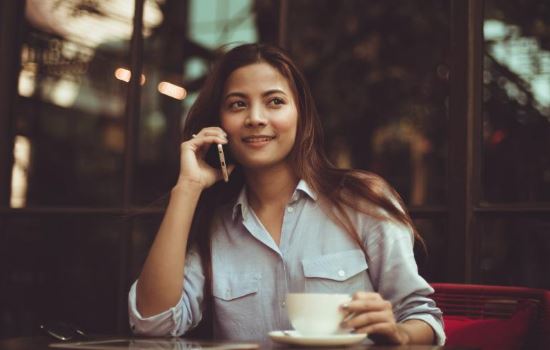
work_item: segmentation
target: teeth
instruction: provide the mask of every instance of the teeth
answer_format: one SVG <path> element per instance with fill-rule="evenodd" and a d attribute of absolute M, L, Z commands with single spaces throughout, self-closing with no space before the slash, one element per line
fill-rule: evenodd
<path fill-rule="evenodd" d="M 273 138 L 269 137 L 251 137 L 249 138 L 245 138 L 245 142 L 256 142 L 269 141 Z"/>

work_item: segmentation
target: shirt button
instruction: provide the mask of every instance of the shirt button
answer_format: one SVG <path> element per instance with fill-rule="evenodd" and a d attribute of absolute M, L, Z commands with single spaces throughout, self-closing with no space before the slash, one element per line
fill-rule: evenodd
<path fill-rule="evenodd" d="M 281 307 L 284 308 L 285 308 L 286 304 L 285 301 L 282 301 L 281 303 Z"/>
<path fill-rule="evenodd" d="M 292 207 L 288 207 L 287 210 L 289 212 L 293 212 L 294 208 Z"/>
<path fill-rule="evenodd" d="M 340 270 L 339 269 L 338 274 L 340 277 L 345 277 L 346 274 L 344 270 Z"/>

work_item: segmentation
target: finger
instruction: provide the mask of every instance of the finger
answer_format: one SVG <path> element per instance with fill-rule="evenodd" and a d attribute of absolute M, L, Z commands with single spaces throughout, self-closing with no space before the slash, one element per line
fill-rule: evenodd
<path fill-rule="evenodd" d="M 354 300 L 342 306 L 342 309 L 349 312 L 357 312 L 355 313 L 362 312 L 360 313 L 367 312 L 385 310 L 391 310 L 392 306 L 390 302 L 385 300 L 379 300 L 377 299 L 373 300 L 362 299 L 358 300 Z"/>
<path fill-rule="evenodd" d="M 358 334 L 370 334 L 367 332 L 367 328 L 369 327 L 360 327 L 362 328 L 357 328 L 353 330 L 353 333 Z"/>
<path fill-rule="evenodd" d="M 378 293 L 366 292 L 361 291 L 353 293 L 351 300 L 341 305 L 340 308 L 347 311 L 349 309 L 350 305 L 350 304 L 355 306 L 364 304 L 363 303 L 362 301 L 372 300 L 373 301 L 379 300 L 383 300 L 382 299 Z"/>
<path fill-rule="evenodd" d="M 224 137 L 220 135 L 213 135 L 209 136 L 198 135 L 188 141 L 186 141 L 196 149 L 216 143 L 217 144 L 227 144 L 228 142 L 227 138 Z"/>
<path fill-rule="evenodd" d="M 183 152 L 188 149 L 195 153 L 198 158 L 203 158 L 210 147 L 213 143 L 220 144 L 227 144 L 227 139 L 219 136 L 198 136 L 182 143 L 180 147 L 180 151 Z"/>
<path fill-rule="evenodd" d="M 383 300 L 382 296 L 378 293 L 374 292 L 358 291 L 359 292 L 355 292 L 352 296 L 352 300 Z"/>
<path fill-rule="evenodd" d="M 345 316 L 342 322 L 342 325 L 345 321 L 346 322 L 357 316 L 357 313 L 353 312 L 348 312 Z"/>
<path fill-rule="evenodd" d="M 379 311 L 375 312 L 362 313 L 342 323 L 342 327 L 347 328 L 360 328 L 372 324 L 378 323 L 393 322 L 393 315 L 385 311 Z"/>
<path fill-rule="evenodd" d="M 218 127 L 209 127 L 201 129 L 198 133 L 193 134 L 192 137 L 195 138 L 201 136 L 214 136 L 218 135 L 227 137 L 227 135 L 224 130 Z"/>

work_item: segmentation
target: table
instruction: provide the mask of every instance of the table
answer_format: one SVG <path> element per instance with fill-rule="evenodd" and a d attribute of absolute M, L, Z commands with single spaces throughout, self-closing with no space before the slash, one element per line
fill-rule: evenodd
<path fill-rule="evenodd" d="M 333 349 L 346 350 L 361 350 L 365 349 L 380 350 L 467 350 L 472 348 L 441 346 L 415 345 L 401 346 L 360 345 L 334 348 L 326 347 L 320 347 L 316 348 L 312 347 L 303 348 L 295 347 L 289 347 L 271 342 L 268 344 L 259 344 L 258 349 L 270 349 L 275 350 L 294 349 L 303 349 L 312 350 L 316 349 L 329 350 Z M 0 340 L 0 349 L 5 350 L 62 350 L 62 348 L 50 347 L 50 343 L 60 343 L 49 337 L 43 336 L 28 337 L 14 338 Z M 179 350 L 191 350 L 197 348 L 190 345 L 201 340 L 190 340 L 178 338 L 135 338 L 125 338 L 128 340 L 149 340 L 158 341 L 157 346 L 141 346 L 137 347 L 127 346 L 117 347 L 117 349 L 124 350 L 142 350 L 146 349 Z M 215 343 L 223 346 L 225 344 L 229 345 L 235 344 L 235 342 L 217 342 Z M 81 350 L 84 348 L 78 346 L 74 347 L 69 346 L 64 349 L 72 349 Z M 96 340 L 117 339 L 124 339 L 123 338 L 99 338 Z M 173 346 L 176 342 L 180 344 L 179 346 Z M 238 349 L 238 347 L 234 347 L 230 349 Z M 206 350 L 209 347 L 202 347 Z M 208 344 L 207 340 L 204 344 Z M 99 349 L 99 346 L 94 349 Z"/>

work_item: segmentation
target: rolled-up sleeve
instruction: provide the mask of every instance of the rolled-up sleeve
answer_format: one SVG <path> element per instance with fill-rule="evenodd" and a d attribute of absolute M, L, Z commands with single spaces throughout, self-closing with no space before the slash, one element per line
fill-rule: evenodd
<path fill-rule="evenodd" d="M 429 297 L 434 291 L 431 287 L 419 274 L 413 251 L 413 240 L 410 230 L 401 225 L 387 221 L 376 224 L 365 233 L 365 245 L 369 258 L 369 273 L 376 291 L 384 298 L 392 303 L 395 316 L 398 322 L 414 319 L 422 320 L 431 326 L 434 331 L 438 345 L 444 345 L 446 337 L 443 328 L 442 313 L 433 300 Z"/>
<path fill-rule="evenodd" d="M 152 336 L 180 336 L 197 325 L 202 318 L 203 290 L 205 280 L 199 254 L 195 249 L 190 249 L 186 257 L 183 288 L 181 297 L 178 303 L 174 306 L 156 315 L 148 317 L 143 317 L 139 312 L 137 308 L 136 297 L 136 291 L 139 280 L 136 280 L 130 288 L 128 300 L 129 321 L 131 330 L 136 334 L 140 334 Z"/>

